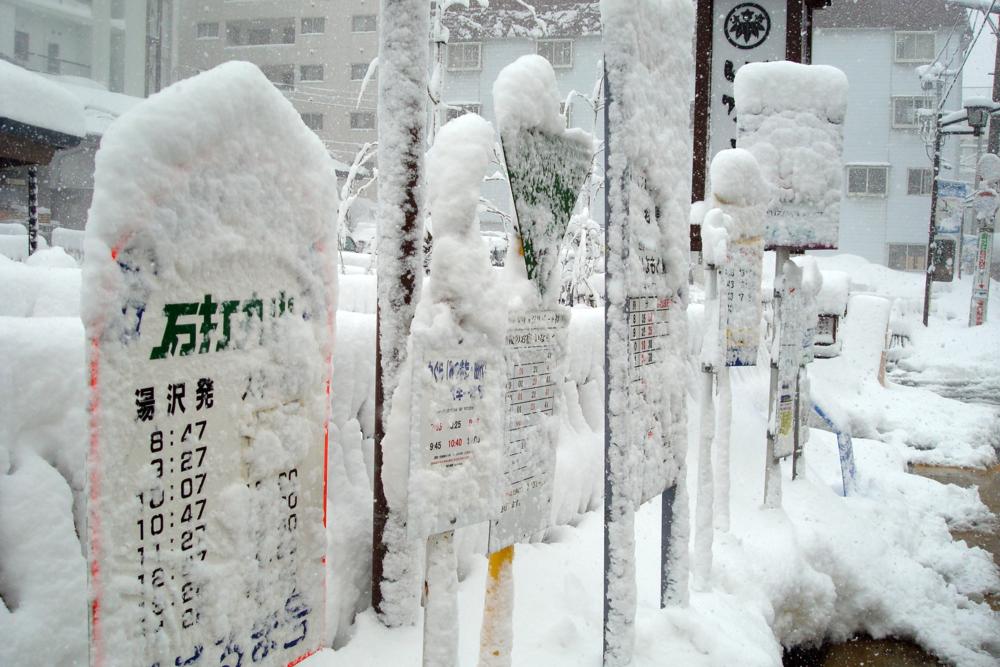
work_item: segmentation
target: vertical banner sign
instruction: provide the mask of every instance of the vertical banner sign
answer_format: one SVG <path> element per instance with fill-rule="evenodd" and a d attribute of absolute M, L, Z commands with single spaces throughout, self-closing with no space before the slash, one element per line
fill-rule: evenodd
<path fill-rule="evenodd" d="M 738 71 L 735 83 L 740 148 L 748 149 L 757 159 L 767 182 L 772 186 L 773 196 L 767 211 L 764 236 L 766 250 L 781 247 L 800 250 L 837 248 L 842 190 L 843 123 L 846 113 L 848 83 L 844 73 L 834 67 L 784 62 L 749 64 Z"/>
<path fill-rule="evenodd" d="M 715 0 L 712 51 L 711 95 L 709 137 L 710 143 L 709 162 L 719 151 L 737 147 L 737 113 L 734 83 L 737 71 L 748 63 L 784 60 L 786 51 L 786 28 L 787 0 L 758 0 L 754 2 L 744 2 L 737 0 Z"/>
<path fill-rule="evenodd" d="M 504 367 L 503 361 L 498 352 L 453 346 L 445 348 L 418 348 L 414 350 L 411 425 L 407 532 L 409 539 L 419 539 L 490 519 L 496 515 L 494 481 L 500 474 L 498 457 L 489 449 L 490 435 L 500 421 L 500 414 L 493 414 L 500 407 Z"/>
<path fill-rule="evenodd" d="M 569 316 L 565 310 L 510 312 L 505 347 L 506 376 L 503 473 L 505 484 L 499 516 L 491 521 L 488 552 L 494 553 L 515 543 L 527 541 L 531 535 L 548 526 L 551 509 L 559 423 L 556 410 L 556 392 L 564 357 Z"/>
<path fill-rule="evenodd" d="M 687 597 L 687 508 L 674 512 L 674 499 L 683 509 L 686 432 L 684 369 L 689 232 L 690 180 L 689 108 L 686 99 L 692 84 L 693 4 L 688 0 L 605 0 L 601 5 L 605 56 L 606 108 L 606 333 L 605 574 L 604 665 L 626 665 L 632 658 L 636 609 L 636 584 L 634 538 L 635 511 L 642 501 L 663 492 L 661 602 L 680 603 Z M 677 131 L 653 131 L 651 127 Z"/>
<path fill-rule="evenodd" d="M 105 135 L 98 159 L 84 273 L 84 317 L 88 339 L 91 394 L 88 508 L 91 586 L 91 666 L 157 666 L 289 665 L 323 646 L 327 423 L 336 275 L 334 252 L 336 193 L 327 151 L 255 66 L 230 62 L 144 102 Z"/>
<path fill-rule="evenodd" d="M 990 266 L 994 228 L 982 226 L 977 241 L 977 250 L 973 284 L 971 319 L 970 325 L 977 326 L 986 323 L 988 300 L 989 296 Z"/>

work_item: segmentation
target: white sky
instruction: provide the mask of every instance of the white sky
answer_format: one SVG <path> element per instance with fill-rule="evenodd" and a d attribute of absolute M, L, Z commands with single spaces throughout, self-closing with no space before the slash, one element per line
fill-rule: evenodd
<path fill-rule="evenodd" d="M 963 90 L 966 97 L 975 96 L 989 96 L 993 83 L 991 74 L 994 68 L 995 51 L 997 39 L 988 25 L 982 32 L 979 39 L 973 47 L 973 51 L 966 64 L 963 74 Z M 974 15 L 973 36 L 977 33 L 982 21 L 982 14 L 977 11 Z M 1000 15 L 994 15 L 994 19 L 1000 19 Z"/>

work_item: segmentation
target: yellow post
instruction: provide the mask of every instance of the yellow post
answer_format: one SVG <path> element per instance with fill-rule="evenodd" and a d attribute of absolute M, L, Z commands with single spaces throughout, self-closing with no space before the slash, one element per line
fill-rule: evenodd
<path fill-rule="evenodd" d="M 480 645 L 479 667 L 510 667 L 512 654 L 513 632 L 512 626 L 514 589 L 513 570 L 514 546 L 511 545 L 489 555 L 487 582 Z"/>

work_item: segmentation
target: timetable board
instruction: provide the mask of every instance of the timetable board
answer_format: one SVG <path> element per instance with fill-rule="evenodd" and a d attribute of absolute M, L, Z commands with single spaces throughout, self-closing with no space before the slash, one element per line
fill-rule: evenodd
<path fill-rule="evenodd" d="M 320 360 L 326 304 L 290 273 L 275 272 L 273 283 L 286 289 L 259 284 L 254 288 L 205 277 L 185 295 L 149 294 L 140 302 L 124 301 L 129 330 L 96 337 L 91 364 L 94 396 L 90 484 L 92 565 L 101 575 L 96 579 L 94 608 L 97 665 L 228 665 L 242 655 L 248 664 L 283 665 L 319 647 L 323 630 L 326 414 L 328 374 L 304 371 L 304 362 Z M 117 255 L 123 275 L 138 280 L 149 268 L 125 246 Z M 225 610 L 228 605 L 254 612 L 248 621 Z M 311 339 L 297 360 L 287 347 L 293 338 L 298 346 Z"/>
<path fill-rule="evenodd" d="M 763 239 L 759 237 L 730 242 L 726 265 L 721 269 L 720 298 L 724 328 L 725 366 L 752 366 L 756 364 L 760 339 L 761 301 L 761 284 L 763 253 Z"/>
<path fill-rule="evenodd" d="M 527 541 L 532 534 L 548 526 L 551 508 L 556 459 L 556 447 L 559 426 L 556 395 L 562 372 L 569 316 L 565 310 L 544 310 L 540 311 L 516 311 L 509 314 L 505 348 L 506 380 L 504 405 L 503 478 L 504 487 L 499 516 L 490 523 L 489 552 L 493 553 L 514 543 Z"/>
<path fill-rule="evenodd" d="M 84 263 L 81 315 L 85 325 L 90 388 L 87 511 L 90 588 L 90 663 L 92 667 L 283 667 L 300 661 L 325 643 L 326 456 L 337 273 L 334 249 L 336 197 L 327 151 L 257 68 L 247 63 L 230 63 L 186 81 L 142 103 L 102 138 Z M 183 122 L 169 141 L 156 139 L 175 108 L 200 108 L 198 123 Z M 278 188 L 261 186 L 281 177 L 273 165 L 291 162 L 300 168 Z M 212 141 L 212 149 L 187 153 L 193 134 Z M 264 146 L 274 161 L 252 159 Z M 123 175 L 120 164 L 143 165 Z M 229 104 L 216 103 L 223 87 Z M 250 106 L 256 111 L 251 117 L 238 109 Z"/>
<path fill-rule="evenodd" d="M 671 333 L 671 319 L 675 316 L 674 300 L 667 296 L 629 296 L 626 300 L 627 341 L 629 353 L 627 402 L 629 409 L 628 439 L 630 443 L 640 454 L 643 460 L 640 499 L 644 502 L 661 493 L 669 481 L 661 472 L 675 465 L 671 444 L 671 425 L 667 416 L 671 397 L 664 369 L 672 350 Z"/>
<path fill-rule="evenodd" d="M 437 347 L 419 346 L 412 357 L 411 427 L 407 514 L 407 534 L 412 539 L 423 538 L 493 518 L 499 508 L 501 428 L 503 399 L 504 363 L 499 351 L 459 345 Z"/>

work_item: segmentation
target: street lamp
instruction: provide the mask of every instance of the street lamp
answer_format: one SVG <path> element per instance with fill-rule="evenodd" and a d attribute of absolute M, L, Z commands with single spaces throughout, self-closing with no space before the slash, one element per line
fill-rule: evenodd
<path fill-rule="evenodd" d="M 936 212 L 938 193 L 938 179 L 940 175 L 942 141 L 943 135 L 974 135 L 977 139 L 977 148 L 976 157 L 977 161 L 976 174 L 973 186 L 974 190 L 978 190 L 980 177 L 979 159 L 982 151 L 982 138 L 984 128 L 988 125 L 991 114 L 1000 111 L 1000 105 L 987 98 L 970 98 L 964 102 L 964 114 L 960 111 L 945 115 L 940 112 L 936 113 L 933 161 L 933 184 L 926 256 L 924 297 L 922 322 L 924 326 L 928 326 L 931 286 L 933 281 L 932 266 L 936 241 Z M 946 131 L 943 129 L 960 123 L 966 123 L 971 129 L 955 129 Z M 960 249 L 958 261 L 962 259 Z"/>
<path fill-rule="evenodd" d="M 992 101 L 985 98 L 973 98 L 966 101 L 964 105 L 967 116 L 967 123 L 973 130 L 973 134 L 978 137 L 989 123 L 990 114 L 994 110 L 995 105 Z"/>

